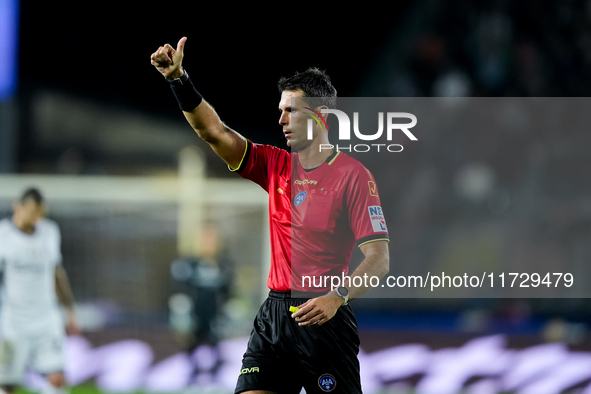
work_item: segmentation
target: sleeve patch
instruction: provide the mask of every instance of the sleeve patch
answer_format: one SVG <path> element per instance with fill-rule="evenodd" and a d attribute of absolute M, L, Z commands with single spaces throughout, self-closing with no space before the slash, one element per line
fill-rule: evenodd
<path fill-rule="evenodd" d="M 385 220 L 381 206 L 368 206 L 368 212 L 369 216 L 372 226 L 374 232 L 384 232 L 388 231 L 387 229 Z"/>
<path fill-rule="evenodd" d="M 377 186 L 375 182 L 373 181 L 368 181 L 369 190 L 370 196 L 378 197 L 377 188 Z"/>

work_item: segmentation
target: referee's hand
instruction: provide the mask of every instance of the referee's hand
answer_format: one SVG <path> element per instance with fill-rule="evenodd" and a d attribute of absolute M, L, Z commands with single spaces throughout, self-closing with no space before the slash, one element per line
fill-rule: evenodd
<path fill-rule="evenodd" d="M 179 41 L 175 50 L 171 45 L 167 44 L 158 48 L 158 50 L 151 55 L 151 63 L 166 79 L 175 79 L 179 78 L 183 75 L 182 62 L 185 43 L 187 39 L 186 37 L 182 37 Z"/>
<path fill-rule="evenodd" d="M 298 307 L 300 309 L 291 316 L 297 321 L 299 326 L 321 326 L 332 318 L 336 313 L 339 307 L 343 305 L 344 301 L 343 299 L 332 294 L 333 292 L 321 297 L 311 299 Z"/>

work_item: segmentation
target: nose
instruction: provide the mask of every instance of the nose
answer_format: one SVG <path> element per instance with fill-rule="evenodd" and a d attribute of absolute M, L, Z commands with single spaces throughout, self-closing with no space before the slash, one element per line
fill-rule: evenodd
<path fill-rule="evenodd" d="M 281 126 L 285 126 L 289 124 L 289 120 L 288 113 L 283 111 L 281 114 L 279 121 L 279 123 Z"/>

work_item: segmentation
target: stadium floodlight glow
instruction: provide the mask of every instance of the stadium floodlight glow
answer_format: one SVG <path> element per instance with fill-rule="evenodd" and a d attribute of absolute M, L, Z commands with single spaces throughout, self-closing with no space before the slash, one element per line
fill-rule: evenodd
<path fill-rule="evenodd" d="M 15 94 L 17 86 L 17 54 L 18 32 L 18 14 L 19 4 L 18 0 L 0 0 L 0 59 L 3 59 L 0 62 L 0 102 L 7 101 Z"/>

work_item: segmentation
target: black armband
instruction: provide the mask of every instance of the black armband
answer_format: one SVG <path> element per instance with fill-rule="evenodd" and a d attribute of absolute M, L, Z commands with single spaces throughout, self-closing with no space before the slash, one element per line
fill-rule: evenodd
<path fill-rule="evenodd" d="M 176 98 L 180 108 L 184 111 L 189 112 L 196 108 L 202 101 L 202 96 L 195 88 L 187 72 L 183 69 L 184 73 L 179 79 L 167 79 L 168 82 Z"/>

